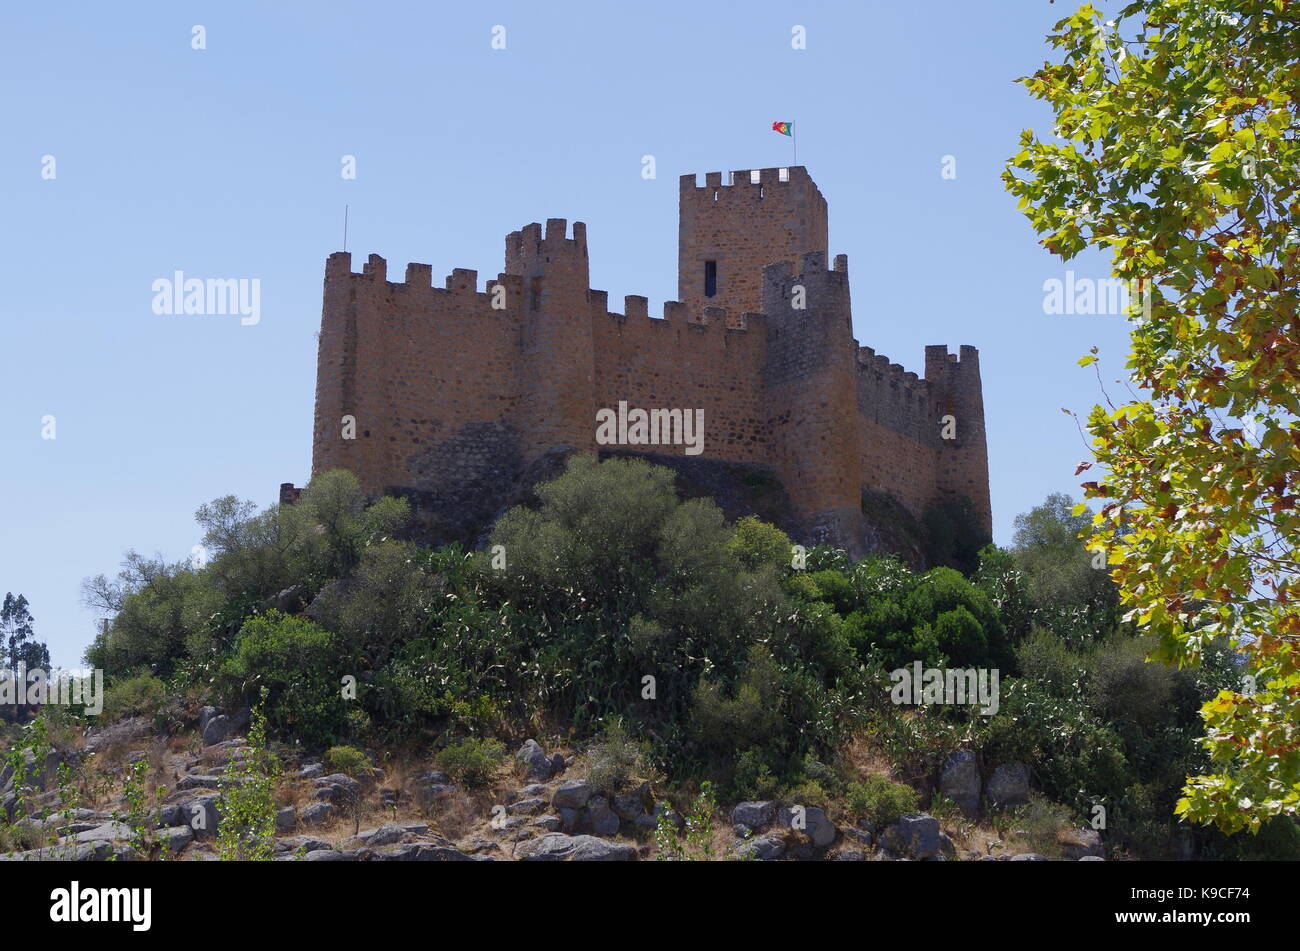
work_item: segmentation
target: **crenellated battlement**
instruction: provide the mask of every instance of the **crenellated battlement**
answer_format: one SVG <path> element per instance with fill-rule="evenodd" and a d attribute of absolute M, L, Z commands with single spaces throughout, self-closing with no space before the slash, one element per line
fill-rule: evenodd
<path fill-rule="evenodd" d="M 480 285 L 479 270 L 459 267 L 437 280 L 431 264 L 408 262 L 401 282 L 389 280 L 388 261 L 372 252 L 354 273 L 348 251 L 327 257 L 318 363 L 313 470 L 348 467 L 369 493 L 414 492 L 442 525 L 499 512 L 506 485 L 557 453 L 595 450 L 596 409 L 618 405 L 702 410 L 705 419 L 704 458 L 766 470 L 784 486 L 794 513 L 785 528 L 802 543 L 829 541 L 861 554 L 873 543 L 860 506 L 862 492 L 890 494 L 916 516 L 936 502 L 963 495 L 989 523 L 987 464 L 978 351 L 973 347 L 926 346 L 923 377 L 854 340 L 848 256 L 828 254 L 826 202 L 803 166 L 788 166 L 681 176 L 678 296 L 653 308 L 648 297 L 629 293 L 611 307 L 608 291 L 590 287 L 587 226 L 558 217 L 528 224 L 505 236 L 503 270 Z M 356 438 L 340 438 L 339 419 L 356 419 Z"/>
<path fill-rule="evenodd" d="M 762 187 L 795 184 L 812 184 L 806 168 L 801 166 L 786 166 L 766 168 L 735 170 L 727 172 L 706 172 L 703 186 L 699 182 L 698 172 L 680 176 L 680 191 L 731 188 L 736 188 L 736 197 L 761 198 L 756 192 L 751 195 L 746 186 Z"/>

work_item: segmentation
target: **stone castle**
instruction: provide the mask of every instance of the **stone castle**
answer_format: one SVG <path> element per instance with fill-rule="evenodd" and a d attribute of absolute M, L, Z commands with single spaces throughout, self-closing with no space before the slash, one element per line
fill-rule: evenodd
<path fill-rule="evenodd" d="M 356 274 L 348 252 L 333 253 L 326 262 L 315 408 L 312 473 L 346 467 L 368 493 L 405 495 L 435 536 L 472 538 L 508 505 L 528 498 L 530 485 L 553 474 L 571 452 L 642 455 L 675 468 L 684 494 L 714 496 L 731 517 L 752 512 L 778 522 L 799 542 L 832 542 L 856 555 L 891 544 L 879 508 L 918 521 L 933 504 L 961 502 L 986 535 L 992 531 L 979 355 L 975 347 L 926 346 L 923 379 L 853 339 L 846 255 L 836 256 L 828 270 L 828 205 L 805 167 L 707 173 L 702 188 L 693 174 L 680 178 L 678 300 L 664 304 L 662 320 L 649 315 L 646 297 L 626 296 L 621 313 L 610 310 L 607 292 L 590 288 L 586 225 L 558 219 L 528 225 L 506 237 L 504 270 L 480 292 L 476 270 L 454 269 L 441 288 L 433 286 L 430 264 L 408 264 L 403 282 L 390 281 L 385 260 L 374 253 Z M 596 437 L 599 411 L 633 409 L 703 411 L 703 451 L 688 456 L 679 445 L 606 445 Z M 298 490 L 285 483 L 281 499 L 292 502 Z"/>

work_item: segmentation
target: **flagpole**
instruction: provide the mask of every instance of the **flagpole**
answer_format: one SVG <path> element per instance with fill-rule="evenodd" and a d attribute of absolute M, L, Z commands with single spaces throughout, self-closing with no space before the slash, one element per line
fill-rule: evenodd
<path fill-rule="evenodd" d="M 792 136 L 793 160 L 792 164 L 797 166 L 797 121 L 791 125 Z"/>

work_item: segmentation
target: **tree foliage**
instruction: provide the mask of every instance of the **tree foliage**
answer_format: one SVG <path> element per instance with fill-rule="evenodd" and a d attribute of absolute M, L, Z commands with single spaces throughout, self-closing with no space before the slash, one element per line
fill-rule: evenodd
<path fill-rule="evenodd" d="M 1297 577 L 1300 503 L 1300 266 L 1300 136 L 1300 12 L 1290 0 L 1145 0 L 1129 4 L 1110 22 L 1089 4 L 1056 25 L 1050 41 L 1062 57 L 1022 81 L 1031 95 L 1053 108 L 1055 140 L 1022 132 L 1021 151 L 1010 160 L 1003 179 L 1049 250 L 1067 260 L 1087 248 L 1111 252 L 1113 273 L 1141 291 L 1131 319 L 1131 399 L 1093 410 L 1086 421 L 1103 477 L 1084 484 L 1089 497 L 1102 501 L 1089 544 L 1105 554 L 1129 616 L 1156 639 L 1152 657 L 1178 666 L 1195 665 L 1216 640 L 1228 640 L 1244 655 L 1249 677 L 1235 690 L 1224 690 L 1203 708 L 1213 772 L 1189 778 L 1177 811 L 1192 821 L 1255 830 L 1270 817 L 1295 814 L 1300 803 L 1300 581 Z"/>

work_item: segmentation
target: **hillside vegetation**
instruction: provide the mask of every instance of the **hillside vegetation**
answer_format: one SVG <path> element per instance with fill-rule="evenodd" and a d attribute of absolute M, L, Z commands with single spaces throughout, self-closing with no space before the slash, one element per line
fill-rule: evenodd
<path fill-rule="evenodd" d="M 406 539 L 410 513 L 399 499 L 366 500 L 349 472 L 320 474 L 295 504 L 261 511 L 227 496 L 198 509 L 208 560 L 201 565 L 128 555 L 120 575 L 86 582 L 87 599 L 114 617 L 85 655 L 109 680 L 102 716 L 48 707 L 34 723 L 12 728 L 3 848 L 33 850 L 76 827 L 136 814 L 135 852 L 159 856 L 162 829 L 181 853 L 200 797 L 211 799 L 223 836 L 189 848 L 245 858 L 272 857 L 274 836 L 313 826 L 312 852 L 364 848 L 355 837 L 372 819 L 408 849 L 489 852 L 571 857 L 561 831 L 627 838 L 640 857 L 985 857 L 1027 852 L 1066 857 L 1083 830 L 1107 857 L 1300 857 L 1295 823 L 1280 819 L 1250 838 L 1180 825 L 1172 812 L 1185 778 L 1205 769 L 1199 706 L 1239 678 L 1229 649 L 1208 650 L 1199 669 L 1175 670 L 1145 661 L 1148 646 L 1124 625 L 1114 587 L 1077 538 L 1089 520 L 1059 495 L 1019 518 L 1012 548 L 985 547 L 970 577 L 945 566 L 918 573 L 888 554 L 855 561 L 824 547 L 801 553 L 778 528 L 749 517 L 730 525 L 710 500 L 680 501 L 670 471 L 635 460 L 574 457 L 560 478 L 537 487 L 538 507 L 505 512 L 481 551 L 424 548 Z M 1000 675 L 996 714 L 963 704 L 896 705 L 892 669 L 922 667 L 996 669 Z M 943 824 L 942 846 L 917 846 L 922 820 Z M 41 783 L 14 782 L 50 765 Z"/>

